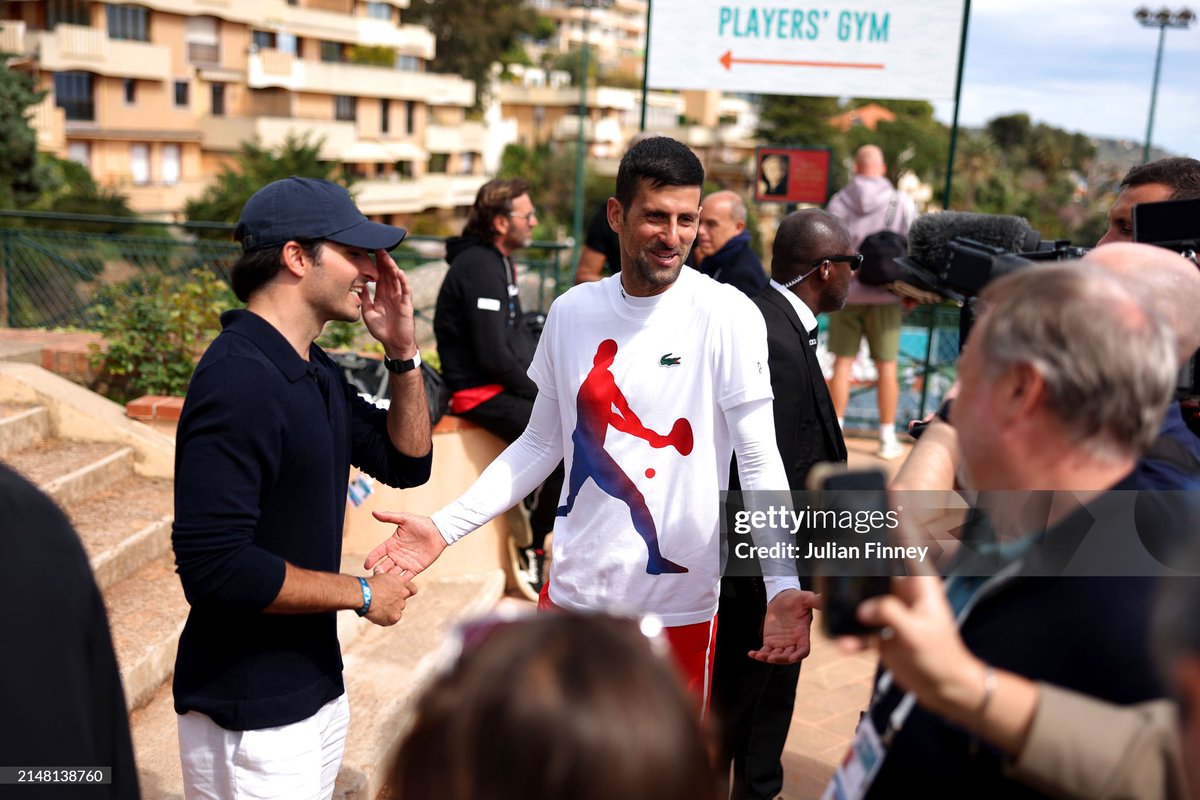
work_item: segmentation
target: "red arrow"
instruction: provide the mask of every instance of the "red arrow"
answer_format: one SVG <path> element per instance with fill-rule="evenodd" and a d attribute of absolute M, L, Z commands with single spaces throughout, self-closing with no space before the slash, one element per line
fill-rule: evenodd
<path fill-rule="evenodd" d="M 737 63 L 780 66 L 855 69 L 877 69 L 881 70 L 885 68 L 885 64 L 867 63 L 788 60 L 759 59 L 749 58 L 734 58 L 731 50 L 727 50 L 718 60 L 728 72 L 731 68 L 732 64 Z"/>

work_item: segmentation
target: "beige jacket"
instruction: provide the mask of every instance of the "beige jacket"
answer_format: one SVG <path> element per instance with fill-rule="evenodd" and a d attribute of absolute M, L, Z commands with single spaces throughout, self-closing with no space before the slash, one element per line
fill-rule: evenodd
<path fill-rule="evenodd" d="M 1165 699 L 1128 706 L 1119 706 L 1051 685 L 1041 683 L 1039 704 L 1025 745 L 1018 759 L 1007 767 L 1006 774 L 1044 792 L 1061 797 L 1094 800 L 1180 800 L 1187 796 L 1178 730 L 1178 714 L 1175 704 Z"/>

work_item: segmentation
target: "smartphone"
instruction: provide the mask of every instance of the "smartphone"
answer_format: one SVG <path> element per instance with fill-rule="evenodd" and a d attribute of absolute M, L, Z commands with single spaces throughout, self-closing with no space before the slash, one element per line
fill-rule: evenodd
<path fill-rule="evenodd" d="M 809 533 L 812 552 L 821 554 L 812 566 L 815 577 L 815 589 L 822 597 L 822 619 L 825 633 L 831 637 L 870 633 L 873 629 L 857 621 L 856 610 L 863 600 L 890 592 L 891 572 L 886 561 L 871 557 L 872 547 L 867 543 L 886 544 L 886 529 L 882 526 L 831 530 L 826 525 Z M 834 512 L 839 519 L 885 519 L 890 510 L 886 490 L 887 475 L 880 468 L 850 469 L 842 464 L 821 463 L 814 466 L 808 477 L 808 488 L 823 512 Z"/>

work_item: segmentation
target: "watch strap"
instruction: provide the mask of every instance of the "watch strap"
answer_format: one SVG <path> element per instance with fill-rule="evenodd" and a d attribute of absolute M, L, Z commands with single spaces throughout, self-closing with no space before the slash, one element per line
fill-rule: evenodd
<path fill-rule="evenodd" d="M 385 368 L 389 371 L 396 374 L 402 374 L 410 371 L 420 366 L 422 362 L 419 350 L 413 358 L 405 360 L 396 359 L 392 359 L 385 356 L 384 361 Z"/>

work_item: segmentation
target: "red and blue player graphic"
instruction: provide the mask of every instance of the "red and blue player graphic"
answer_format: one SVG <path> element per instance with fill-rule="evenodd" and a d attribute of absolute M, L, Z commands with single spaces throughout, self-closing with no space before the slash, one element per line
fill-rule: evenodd
<path fill-rule="evenodd" d="M 687 568 L 663 557 L 659 548 L 655 523 L 642 494 L 604 447 L 609 427 L 645 440 L 655 449 L 673 445 L 682 456 L 690 455 L 693 445 L 691 424 L 684 418 L 677 419 L 669 434 L 659 434 L 645 427 L 629 405 L 609 369 L 619 348 L 613 339 L 600 342 L 591 368 L 577 394 L 577 424 L 572 436 L 574 451 L 566 503 L 557 509 L 557 516 L 569 516 L 580 489 L 589 477 L 602 491 L 628 505 L 634 527 L 646 543 L 648 550 L 647 574 L 688 573 Z"/>

